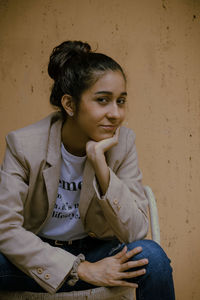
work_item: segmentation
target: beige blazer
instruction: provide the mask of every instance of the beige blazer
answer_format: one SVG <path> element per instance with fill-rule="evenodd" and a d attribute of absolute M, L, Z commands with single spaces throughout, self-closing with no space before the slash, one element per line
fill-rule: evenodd
<path fill-rule="evenodd" d="M 54 293 L 60 287 L 69 273 L 76 258 L 75 256 L 59 248 L 53 247 L 41 240 L 37 235 L 44 224 L 51 215 L 56 201 L 60 170 L 61 156 L 61 128 L 63 120 L 60 113 L 54 113 L 44 119 L 28 127 L 9 133 L 6 139 L 7 145 L 5 156 L 0 172 L 0 252 L 7 256 L 10 261 L 27 274 L 36 280 L 47 292 Z M 110 239 L 116 237 L 125 243 L 144 238 L 148 230 L 147 209 L 147 203 L 141 183 L 141 173 L 138 167 L 137 155 L 134 141 L 135 137 L 134 133 L 129 129 L 121 127 L 118 144 L 106 153 L 106 157 L 110 170 L 110 183 L 105 196 L 101 198 L 99 194 L 94 172 L 90 163 L 87 159 L 84 170 L 79 210 L 85 230 L 91 237 L 102 239 Z"/>

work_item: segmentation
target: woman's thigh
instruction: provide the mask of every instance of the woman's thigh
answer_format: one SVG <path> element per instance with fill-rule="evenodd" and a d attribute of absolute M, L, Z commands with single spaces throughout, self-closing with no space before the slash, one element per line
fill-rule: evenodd
<path fill-rule="evenodd" d="M 175 300 L 174 291 L 173 281 L 172 274 L 172 269 L 170 265 L 170 261 L 163 249 L 155 242 L 151 240 L 141 240 L 139 241 L 133 242 L 126 245 L 129 251 L 136 247 L 140 246 L 142 247 L 142 251 L 133 257 L 132 260 L 139 260 L 145 258 L 147 258 L 149 262 L 145 267 L 146 271 L 146 274 L 132 279 L 131 281 L 138 283 L 137 294 L 137 300 L 150 300 L 154 299 L 163 300 Z M 97 261 L 105 257 L 114 255 L 123 249 L 125 245 L 120 243 L 117 240 L 113 241 L 102 242 L 98 247 L 87 252 L 86 256 L 86 260 L 93 262 Z M 75 289 L 79 289 L 81 285 L 83 288 L 88 285 L 83 282 L 79 281 L 75 287 Z"/>
<path fill-rule="evenodd" d="M 0 290 L 19 291 L 45 292 L 43 288 L 39 286 L 37 282 L 33 279 L 20 270 L 9 261 L 4 255 L 0 253 Z M 93 262 L 97 261 L 105 257 L 109 256 L 110 251 L 120 243 L 117 241 L 98 241 L 98 243 L 94 243 L 95 247 L 91 247 L 91 244 L 83 248 L 85 249 L 76 249 L 76 252 L 80 253 L 82 252 L 86 255 L 86 260 Z M 94 288 L 94 286 L 83 281 L 79 280 L 75 286 L 69 286 L 66 281 L 57 292 L 68 292 L 76 290 L 83 290 L 87 289 Z M 74 254 L 70 249 L 64 249 Z"/>
<path fill-rule="evenodd" d="M 133 257 L 133 261 L 144 258 L 148 258 L 149 262 L 146 268 L 146 274 L 132 280 L 139 284 L 139 288 L 137 290 L 137 299 L 152 299 L 173 300 L 173 282 L 171 272 L 170 262 L 165 253 L 159 245 L 152 241 L 146 240 L 142 240 L 131 243 L 127 245 L 128 251 L 138 246 L 142 246 L 142 252 Z M 0 290 L 22 290 L 38 292 L 45 292 L 34 280 L 15 267 L 4 255 L 0 254 Z M 91 250 L 86 249 L 85 255 L 87 260 L 91 262 L 97 261 L 105 257 L 113 255 L 120 251 L 125 246 L 117 241 L 104 241 Z M 68 292 L 74 290 L 79 290 L 93 288 L 95 287 L 80 280 L 79 280 L 73 288 L 65 282 L 58 292 Z M 155 292 L 156 297 L 161 289 L 168 289 L 169 291 L 168 296 L 160 298 L 149 298 L 153 296 Z M 169 297 L 169 292 L 172 295 Z"/>

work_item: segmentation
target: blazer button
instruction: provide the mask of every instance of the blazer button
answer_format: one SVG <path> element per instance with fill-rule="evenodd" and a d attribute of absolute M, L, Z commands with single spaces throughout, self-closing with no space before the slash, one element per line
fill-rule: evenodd
<path fill-rule="evenodd" d="M 50 274 L 46 273 L 48 274 L 45 274 L 44 278 L 47 280 L 50 279 Z"/>
<path fill-rule="evenodd" d="M 41 268 L 37 268 L 37 272 L 38 274 L 42 274 L 44 270 Z"/>
<path fill-rule="evenodd" d="M 88 235 L 93 238 L 97 237 L 96 236 L 96 234 L 92 232 L 89 232 Z"/>
<path fill-rule="evenodd" d="M 113 202 L 116 206 L 118 203 L 117 198 L 116 200 L 115 198 Z"/>
<path fill-rule="evenodd" d="M 119 204 L 117 207 L 118 212 L 120 210 L 121 206 Z"/>

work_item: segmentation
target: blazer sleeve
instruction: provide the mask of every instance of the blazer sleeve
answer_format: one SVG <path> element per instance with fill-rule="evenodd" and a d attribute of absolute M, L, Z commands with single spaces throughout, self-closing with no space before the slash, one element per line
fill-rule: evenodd
<path fill-rule="evenodd" d="M 142 184 L 142 175 L 138 165 L 138 161 L 135 143 L 135 134 L 129 129 L 126 138 L 126 150 L 121 162 L 120 163 L 116 160 L 117 167 L 109 168 L 110 174 L 110 182 L 106 194 L 101 197 L 98 189 L 98 185 L 95 178 L 94 184 L 98 200 L 107 221 L 118 239 L 123 242 L 127 243 L 144 238 L 147 234 L 148 230 L 148 218 L 147 211 L 148 201 L 146 198 Z"/>
<path fill-rule="evenodd" d="M 3 254 L 18 268 L 34 279 L 43 289 L 50 293 L 54 293 L 63 283 L 70 271 L 77 257 L 57 247 L 53 247 L 43 241 L 33 233 L 23 228 L 24 216 L 24 205 L 25 207 L 29 186 L 29 171 L 28 165 L 23 156 L 23 152 L 17 139 L 15 139 L 12 134 L 7 137 L 7 146 L 4 160 L 0 170 L 0 252 Z"/>

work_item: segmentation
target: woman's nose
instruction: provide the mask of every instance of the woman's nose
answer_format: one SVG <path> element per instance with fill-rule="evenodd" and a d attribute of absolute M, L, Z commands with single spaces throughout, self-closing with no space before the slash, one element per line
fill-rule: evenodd
<path fill-rule="evenodd" d="M 116 103 L 112 103 L 109 107 L 107 114 L 107 117 L 110 118 L 116 118 L 114 119 L 120 118 L 120 113 L 118 105 Z"/>

